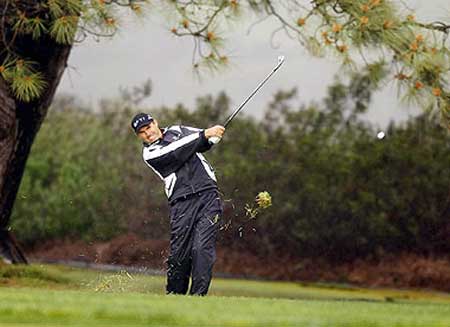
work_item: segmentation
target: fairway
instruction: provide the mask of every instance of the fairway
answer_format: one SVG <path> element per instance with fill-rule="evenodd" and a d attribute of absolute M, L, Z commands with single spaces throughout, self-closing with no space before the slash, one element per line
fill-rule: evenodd
<path fill-rule="evenodd" d="M 204 298 L 180 296 L 167 296 L 163 294 L 165 279 L 160 276 L 130 275 L 124 272 L 116 274 L 54 266 L 33 266 L 29 267 L 0 267 L 0 298 L 0 326 L 7 326 L 450 326 L 450 298 L 449 294 L 413 291 L 379 290 L 358 289 L 346 286 L 306 285 L 294 283 L 214 279 L 210 296 Z"/>

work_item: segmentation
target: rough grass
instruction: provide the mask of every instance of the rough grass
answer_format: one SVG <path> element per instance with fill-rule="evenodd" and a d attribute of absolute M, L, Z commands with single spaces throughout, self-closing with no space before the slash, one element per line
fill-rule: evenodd
<path fill-rule="evenodd" d="M 51 286 L 56 287 L 59 285 L 62 287 L 67 286 L 71 282 L 63 275 L 61 270 L 36 266 L 5 265 L 0 265 L 0 286 L 11 286 L 15 285 L 26 286 Z"/>
<path fill-rule="evenodd" d="M 325 285 L 311 285 L 296 283 L 214 279 L 210 295 L 206 298 L 163 295 L 165 278 L 160 276 L 131 275 L 126 273 L 100 273 L 96 271 L 44 265 L 46 266 L 0 267 L 0 278 L 9 282 L 1 284 L 15 287 L 0 287 L 0 326 L 450 326 L 450 295 L 443 293 L 379 289 L 375 290 L 355 288 L 345 285 L 336 285 L 330 288 Z"/>

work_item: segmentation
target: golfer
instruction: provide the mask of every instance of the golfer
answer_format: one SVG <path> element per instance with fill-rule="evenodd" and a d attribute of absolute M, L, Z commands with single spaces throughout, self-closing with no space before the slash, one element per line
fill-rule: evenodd
<path fill-rule="evenodd" d="M 223 137 L 225 127 L 218 125 L 204 130 L 177 125 L 162 129 L 159 128 L 157 120 L 148 114 L 140 113 L 133 118 L 131 124 L 132 128 L 136 134 L 143 142 L 143 158 L 146 164 L 164 181 L 166 194 L 168 198 L 171 234 L 170 239 L 170 251 L 168 260 L 167 283 L 166 290 L 167 294 L 187 294 L 190 279 L 192 275 L 192 281 L 189 293 L 193 295 L 206 295 L 212 278 L 212 269 L 216 258 L 215 249 L 216 238 L 219 227 L 219 222 L 223 209 L 222 202 L 219 196 L 215 174 L 211 166 L 202 154 L 212 147 L 208 139 L 212 137 Z"/>

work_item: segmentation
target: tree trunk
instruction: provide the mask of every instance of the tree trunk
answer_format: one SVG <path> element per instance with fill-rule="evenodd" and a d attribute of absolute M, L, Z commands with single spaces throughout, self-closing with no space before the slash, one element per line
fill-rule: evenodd
<path fill-rule="evenodd" d="M 27 263 L 26 258 L 8 227 L 13 207 L 31 147 L 38 131 L 46 115 L 66 66 L 71 47 L 59 45 L 50 39 L 41 39 L 37 42 L 26 37 L 16 42 L 21 52 L 26 54 L 26 57 L 38 63 L 40 71 L 44 74 L 47 84 L 46 92 L 39 99 L 31 103 L 24 103 L 16 100 L 4 80 L 0 76 L 0 258 L 11 263 Z"/>

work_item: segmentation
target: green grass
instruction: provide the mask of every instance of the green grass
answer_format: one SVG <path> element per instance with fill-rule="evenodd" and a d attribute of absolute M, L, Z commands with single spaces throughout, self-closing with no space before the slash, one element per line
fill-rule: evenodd
<path fill-rule="evenodd" d="M 165 278 L 160 276 L 129 275 L 125 273 L 100 273 L 96 271 L 46 265 L 25 267 L 0 267 L 0 322 L 0 326 L 273 326 L 450 326 L 450 294 L 430 292 L 380 289 L 374 290 L 356 288 L 344 285 L 333 286 L 293 283 L 214 279 L 209 297 L 168 296 L 164 295 Z"/>

